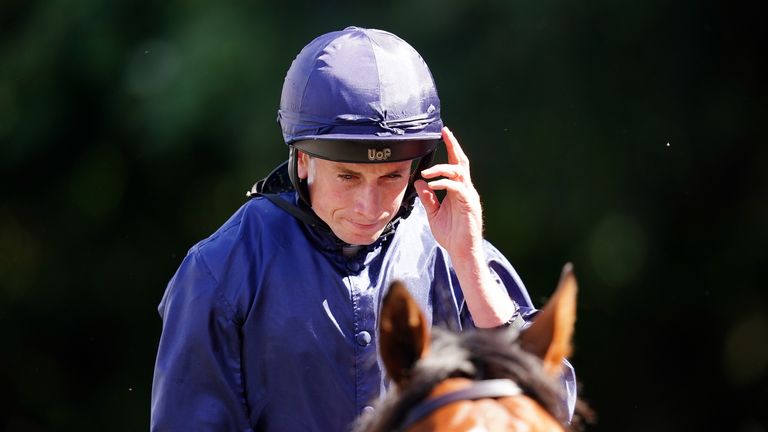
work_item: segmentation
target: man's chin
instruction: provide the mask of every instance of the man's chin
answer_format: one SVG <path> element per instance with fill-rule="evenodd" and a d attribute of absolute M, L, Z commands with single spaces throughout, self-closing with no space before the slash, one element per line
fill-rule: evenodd
<path fill-rule="evenodd" d="M 359 234 L 346 232 L 344 233 L 340 233 L 334 232 L 335 235 L 341 240 L 348 244 L 353 245 L 367 246 L 375 242 L 379 238 L 383 231 L 384 230 L 380 230 L 374 233 Z"/>

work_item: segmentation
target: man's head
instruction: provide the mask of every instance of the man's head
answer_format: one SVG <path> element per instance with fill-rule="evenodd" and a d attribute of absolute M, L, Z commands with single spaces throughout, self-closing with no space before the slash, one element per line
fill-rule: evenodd
<path fill-rule="evenodd" d="M 312 207 L 316 215 L 328 225 L 337 237 L 348 244 L 363 245 L 370 244 L 377 240 L 392 219 L 400 210 L 410 178 L 411 168 L 411 161 L 370 164 L 336 162 L 313 157 L 301 152 L 298 157 L 298 175 L 301 179 L 306 180 Z"/>
<path fill-rule="evenodd" d="M 333 231 L 340 239 L 352 244 L 369 244 L 377 239 L 387 223 L 397 215 L 404 216 L 409 213 L 415 194 L 412 189 L 411 161 L 430 161 L 441 134 L 440 103 L 431 73 L 420 55 L 407 43 L 393 34 L 379 30 L 349 27 L 344 30 L 325 34 L 310 42 L 295 58 L 285 78 L 278 117 L 285 142 L 290 146 L 289 175 L 300 196 Z M 359 196 L 336 184 L 344 171 L 361 182 L 358 186 L 367 191 Z M 360 197 L 366 197 L 369 203 L 363 203 Z M 382 226 L 378 228 L 379 220 L 385 220 Z"/>

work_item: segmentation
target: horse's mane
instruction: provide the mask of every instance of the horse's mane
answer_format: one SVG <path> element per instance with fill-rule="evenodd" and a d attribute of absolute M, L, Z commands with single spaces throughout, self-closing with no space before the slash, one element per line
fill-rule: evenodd
<path fill-rule="evenodd" d="M 555 418 L 561 420 L 567 431 L 568 427 L 562 386 L 542 370 L 541 361 L 533 355 L 523 350 L 517 339 L 518 332 L 512 328 L 496 329 L 479 329 L 456 333 L 433 327 L 433 338 L 429 356 L 419 360 L 411 372 L 407 387 L 399 390 L 392 387 L 385 397 L 378 402 L 374 411 L 361 417 L 354 430 L 378 432 L 393 431 L 400 425 L 411 408 L 427 397 L 436 385 L 448 378 L 455 377 L 463 377 L 473 380 L 481 380 L 507 378 L 515 382 L 527 396 L 535 400 Z"/>

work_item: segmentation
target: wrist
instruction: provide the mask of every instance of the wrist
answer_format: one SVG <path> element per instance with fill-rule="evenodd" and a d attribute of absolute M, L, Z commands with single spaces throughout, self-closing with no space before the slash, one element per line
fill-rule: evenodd
<path fill-rule="evenodd" d="M 473 270 L 478 269 L 487 268 L 485 253 L 484 239 L 480 238 L 465 242 L 447 251 L 455 268 L 472 272 Z"/>
<path fill-rule="evenodd" d="M 526 325 L 526 321 L 524 320 L 520 311 L 519 307 L 516 302 L 512 302 L 514 303 L 515 311 L 512 315 L 509 320 L 502 324 L 496 328 L 513 328 L 519 331 L 523 329 Z"/>

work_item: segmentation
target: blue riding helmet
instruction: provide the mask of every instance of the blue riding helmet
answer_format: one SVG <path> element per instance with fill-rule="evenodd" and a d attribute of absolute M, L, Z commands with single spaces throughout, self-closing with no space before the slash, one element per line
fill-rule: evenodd
<path fill-rule="evenodd" d="M 440 115 L 440 103 L 432 75 L 424 60 L 408 43 L 391 33 L 381 30 L 349 27 L 341 31 L 332 32 L 319 36 L 302 49 L 289 68 L 283 85 L 278 119 L 285 142 L 290 146 L 289 173 L 291 180 L 302 199 L 309 203 L 305 189 L 298 180 L 296 150 L 300 150 L 312 156 L 340 162 L 375 163 L 420 159 L 424 166 L 431 162 L 443 125 Z M 412 202 L 412 193 L 404 201 Z"/>
<path fill-rule="evenodd" d="M 349 27 L 343 30 L 321 35 L 302 49 L 287 72 L 282 91 L 278 120 L 286 143 L 290 145 L 302 140 L 360 140 L 371 141 L 437 140 L 441 138 L 440 104 L 433 78 L 423 59 L 408 43 L 391 33 L 379 30 Z"/>

